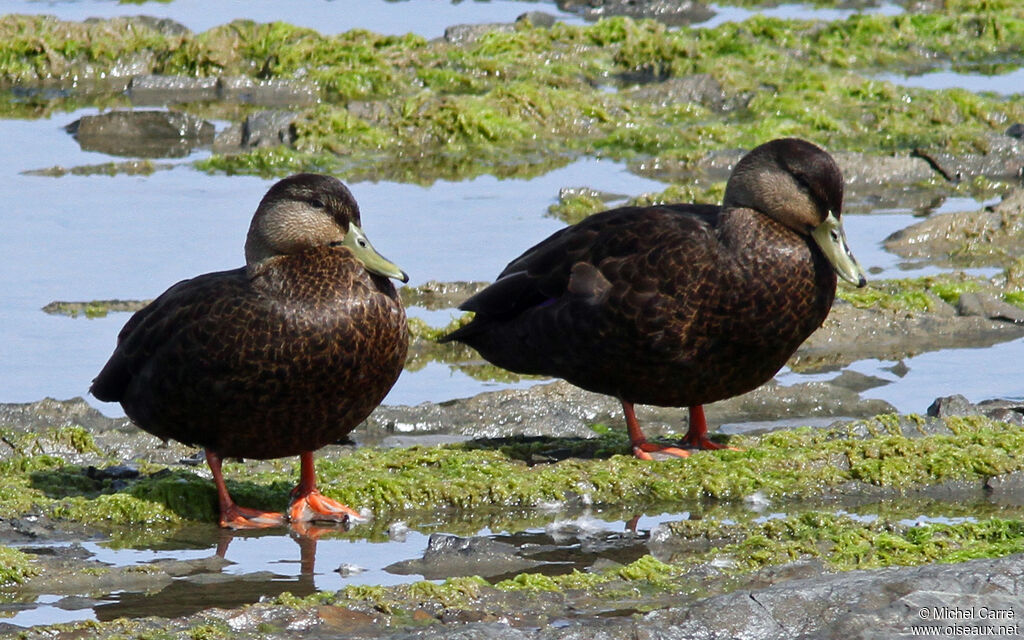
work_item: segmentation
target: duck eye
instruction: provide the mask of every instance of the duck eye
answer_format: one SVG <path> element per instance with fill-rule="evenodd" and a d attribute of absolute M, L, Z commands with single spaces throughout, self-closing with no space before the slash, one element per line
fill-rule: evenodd
<path fill-rule="evenodd" d="M 321 209 L 325 208 L 325 204 L 322 200 L 314 198 L 309 201 L 309 203 L 313 208 Z"/>
<path fill-rule="evenodd" d="M 331 247 L 338 247 L 343 245 L 343 241 L 333 241 L 329 243 L 330 248 Z"/>

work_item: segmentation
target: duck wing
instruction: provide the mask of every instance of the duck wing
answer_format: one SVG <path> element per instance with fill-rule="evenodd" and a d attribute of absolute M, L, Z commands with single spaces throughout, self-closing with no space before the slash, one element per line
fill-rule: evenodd
<path fill-rule="evenodd" d="M 91 385 L 90 391 L 98 400 L 116 402 L 132 406 L 139 404 L 148 387 L 155 372 L 167 372 L 171 361 L 180 362 L 182 372 L 201 368 L 200 360 L 205 361 L 218 354 L 210 347 L 218 342 L 211 333 L 215 328 L 227 338 L 242 327 L 228 326 L 252 315 L 239 307 L 255 305 L 245 268 L 234 270 L 210 273 L 178 282 L 145 307 L 134 314 L 120 331 L 115 351 Z M 143 416 L 131 416 L 144 427 L 148 427 Z"/>
<path fill-rule="evenodd" d="M 693 243 L 706 243 L 716 224 L 720 207 L 716 205 L 683 204 L 648 207 L 626 207 L 595 214 L 577 224 L 556 232 L 509 263 L 494 283 L 463 302 L 458 308 L 476 313 L 473 321 L 441 339 L 446 342 L 453 340 L 466 341 L 495 323 L 511 320 L 529 310 L 548 305 L 566 296 L 600 302 L 616 285 L 639 290 L 655 287 L 655 283 L 646 281 L 654 277 L 641 274 L 637 263 L 657 261 L 665 243 L 688 239 Z"/>

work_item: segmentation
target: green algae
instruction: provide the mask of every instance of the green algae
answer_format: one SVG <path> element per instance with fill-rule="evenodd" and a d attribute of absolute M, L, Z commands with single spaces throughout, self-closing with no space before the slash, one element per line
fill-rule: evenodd
<path fill-rule="evenodd" d="M 588 501 L 625 507 L 710 500 L 730 502 L 758 492 L 769 497 L 815 496 L 828 488 L 858 482 L 902 491 L 952 481 L 978 481 L 1024 468 L 1015 452 L 1024 446 L 1024 436 L 1016 427 L 980 418 L 949 418 L 942 423 L 950 435 L 904 436 L 891 415 L 831 430 L 802 429 L 728 440 L 745 450 L 704 452 L 683 460 L 643 463 L 628 455 L 628 440 L 618 430 L 607 430 L 592 439 L 524 438 L 479 441 L 455 445 L 382 450 L 361 448 L 346 455 L 321 457 L 317 464 L 322 492 L 355 508 L 369 508 L 380 518 L 445 509 L 460 512 L 491 509 L 517 511 L 585 496 Z M 135 524 L 167 528 L 185 521 L 216 521 L 216 503 L 212 483 L 186 470 L 160 471 L 115 487 L 108 481 L 92 480 L 80 467 L 65 464 L 58 456 L 14 458 L 4 461 L 0 489 L 6 518 L 35 509 L 54 517 L 77 522 L 112 525 Z M 246 464 L 227 465 L 229 488 L 241 505 L 281 510 L 286 505 L 296 472 L 291 464 L 253 472 Z"/>
<path fill-rule="evenodd" d="M 295 148 L 261 149 L 199 161 L 202 170 L 277 175 L 303 169 L 423 182 L 495 172 L 520 174 L 551 157 L 563 162 L 582 155 L 694 160 L 718 148 L 750 148 L 770 137 L 799 135 L 831 147 L 876 153 L 932 147 L 955 153 L 987 150 L 987 136 L 1002 133 L 1005 123 L 1024 120 L 1024 101 L 957 90 L 933 91 L 906 88 L 875 79 L 878 74 L 954 60 L 990 70 L 1007 63 L 1024 43 L 1024 11 L 983 2 L 968 2 L 927 13 L 855 16 L 830 22 L 754 18 L 709 29 L 669 29 L 657 22 L 612 18 L 585 27 L 560 24 L 548 29 L 519 24 L 511 31 L 493 31 L 465 45 L 413 36 L 383 36 L 359 30 L 330 36 L 281 23 L 262 25 L 240 20 L 199 34 L 160 32 L 146 22 L 67 23 L 48 18 L 6 17 L 0 23 L 0 82 L 26 84 L 56 78 L 88 79 L 108 72 L 117 60 L 143 55 L 151 73 L 209 76 L 240 75 L 258 79 L 301 78 L 317 88 L 322 102 L 299 113 Z M 635 100 L 629 91 L 609 92 L 603 87 L 686 77 L 704 73 L 722 88 L 718 97 L 665 94 L 665 99 Z"/>
<path fill-rule="evenodd" d="M 821 558 L 830 569 L 844 570 L 916 565 L 935 562 L 950 563 L 985 557 L 999 557 L 1024 551 L 1024 521 L 1017 519 L 994 518 L 956 523 L 922 523 L 892 520 L 884 517 L 864 519 L 836 513 L 808 512 L 762 521 L 733 522 L 709 521 L 681 521 L 668 525 L 673 535 L 684 541 L 698 537 L 726 542 L 707 552 L 695 554 L 686 560 L 689 565 L 727 559 L 733 570 L 743 572 L 810 558 Z"/>
<path fill-rule="evenodd" d="M 21 584 L 39 572 L 38 567 L 33 563 L 32 556 L 12 548 L 0 545 L 0 587 L 4 587 L 17 584 Z"/>
<path fill-rule="evenodd" d="M 844 286 L 837 289 L 837 297 L 848 302 L 859 308 L 873 308 L 912 313 L 924 313 L 936 311 L 943 302 L 954 306 L 963 293 L 996 290 L 994 286 L 986 280 L 961 273 L 950 273 L 909 279 L 870 280 L 867 287 L 856 289 Z"/>

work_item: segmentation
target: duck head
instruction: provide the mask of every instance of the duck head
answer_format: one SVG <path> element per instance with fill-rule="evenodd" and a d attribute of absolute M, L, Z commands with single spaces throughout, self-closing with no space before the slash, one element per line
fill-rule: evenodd
<path fill-rule="evenodd" d="M 360 227 L 360 215 L 357 203 L 345 185 L 333 177 L 316 174 L 296 174 L 274 184 L 261 201 L 255 213 L 249 229 L 245 245 L 246 264 L 252 266 L 274 256 L 298 254 L 315 247 L 330 246 L 334 247 L 345 246 L 372 273 L 408 282 L 408 275 L 396 265 L 385 258 L 375 250 Z"/>
<path fill-rule="evenodd" d="M 849 249 L 841 220 L 843 193 L 842 175 L 832 156 L 818 147 L 802 139 L 787 138 L 774 140 L 756 147 L 738 162 L 728 181 L 724 198 L 724 207 L 742 207 L 757 210 L 802 235 L 811 237 L 834 268 L 839 277 L 858 287 L 864 287 L 867 281 L 863 270 Z"/>

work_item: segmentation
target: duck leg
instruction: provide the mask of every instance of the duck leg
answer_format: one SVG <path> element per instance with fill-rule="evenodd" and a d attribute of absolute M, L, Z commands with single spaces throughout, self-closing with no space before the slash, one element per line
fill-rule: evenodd
<path fill-rule="evenodd" d="M 702 405 L 689 406 L 690 425 L 687 433 L 684 437 L 684 441 L 688 446 L 699 449 L 725 449 L 736 450 L 735 448 L 713 442 L 707 437 L 707 426 L 704 411 Z"/>
<path fill-rule="evenodd" d="M 626 419 L 630 441 L 634 455 L 641 460 L 653 460 L 651 453 L 655 452 L 683 458 L 690 456 L 688 451 L 674 447 L 649 443 L 641 430 L 635 414 L 633 403 L 622 401 L 622 405 Z"/>
<path fill-rule="evenodd" d="M 315 469 L 312 451 L 300 453 L 300 482 L 291 493 L 292 498 L 289 508 L 289 518 L 291 522 L 329 521 L 333 522 L 362 521 L 366 519 L 350 508 L 321 494 L 316 487 Z"/>
<path fill-rule="evenodd" d="M 221 467 L 222 463 L 220 456 L 213 451 L 205 450 L 207 464 L 211 470 L 217 491 L 220 515 L 219 521 L 220 527 L 235 529 L 249 529 L 273 527 L 284 524 L 284 517 L 281 513 L 263 511 L 239 506 L 231 498 L 224 481 Z"/>

